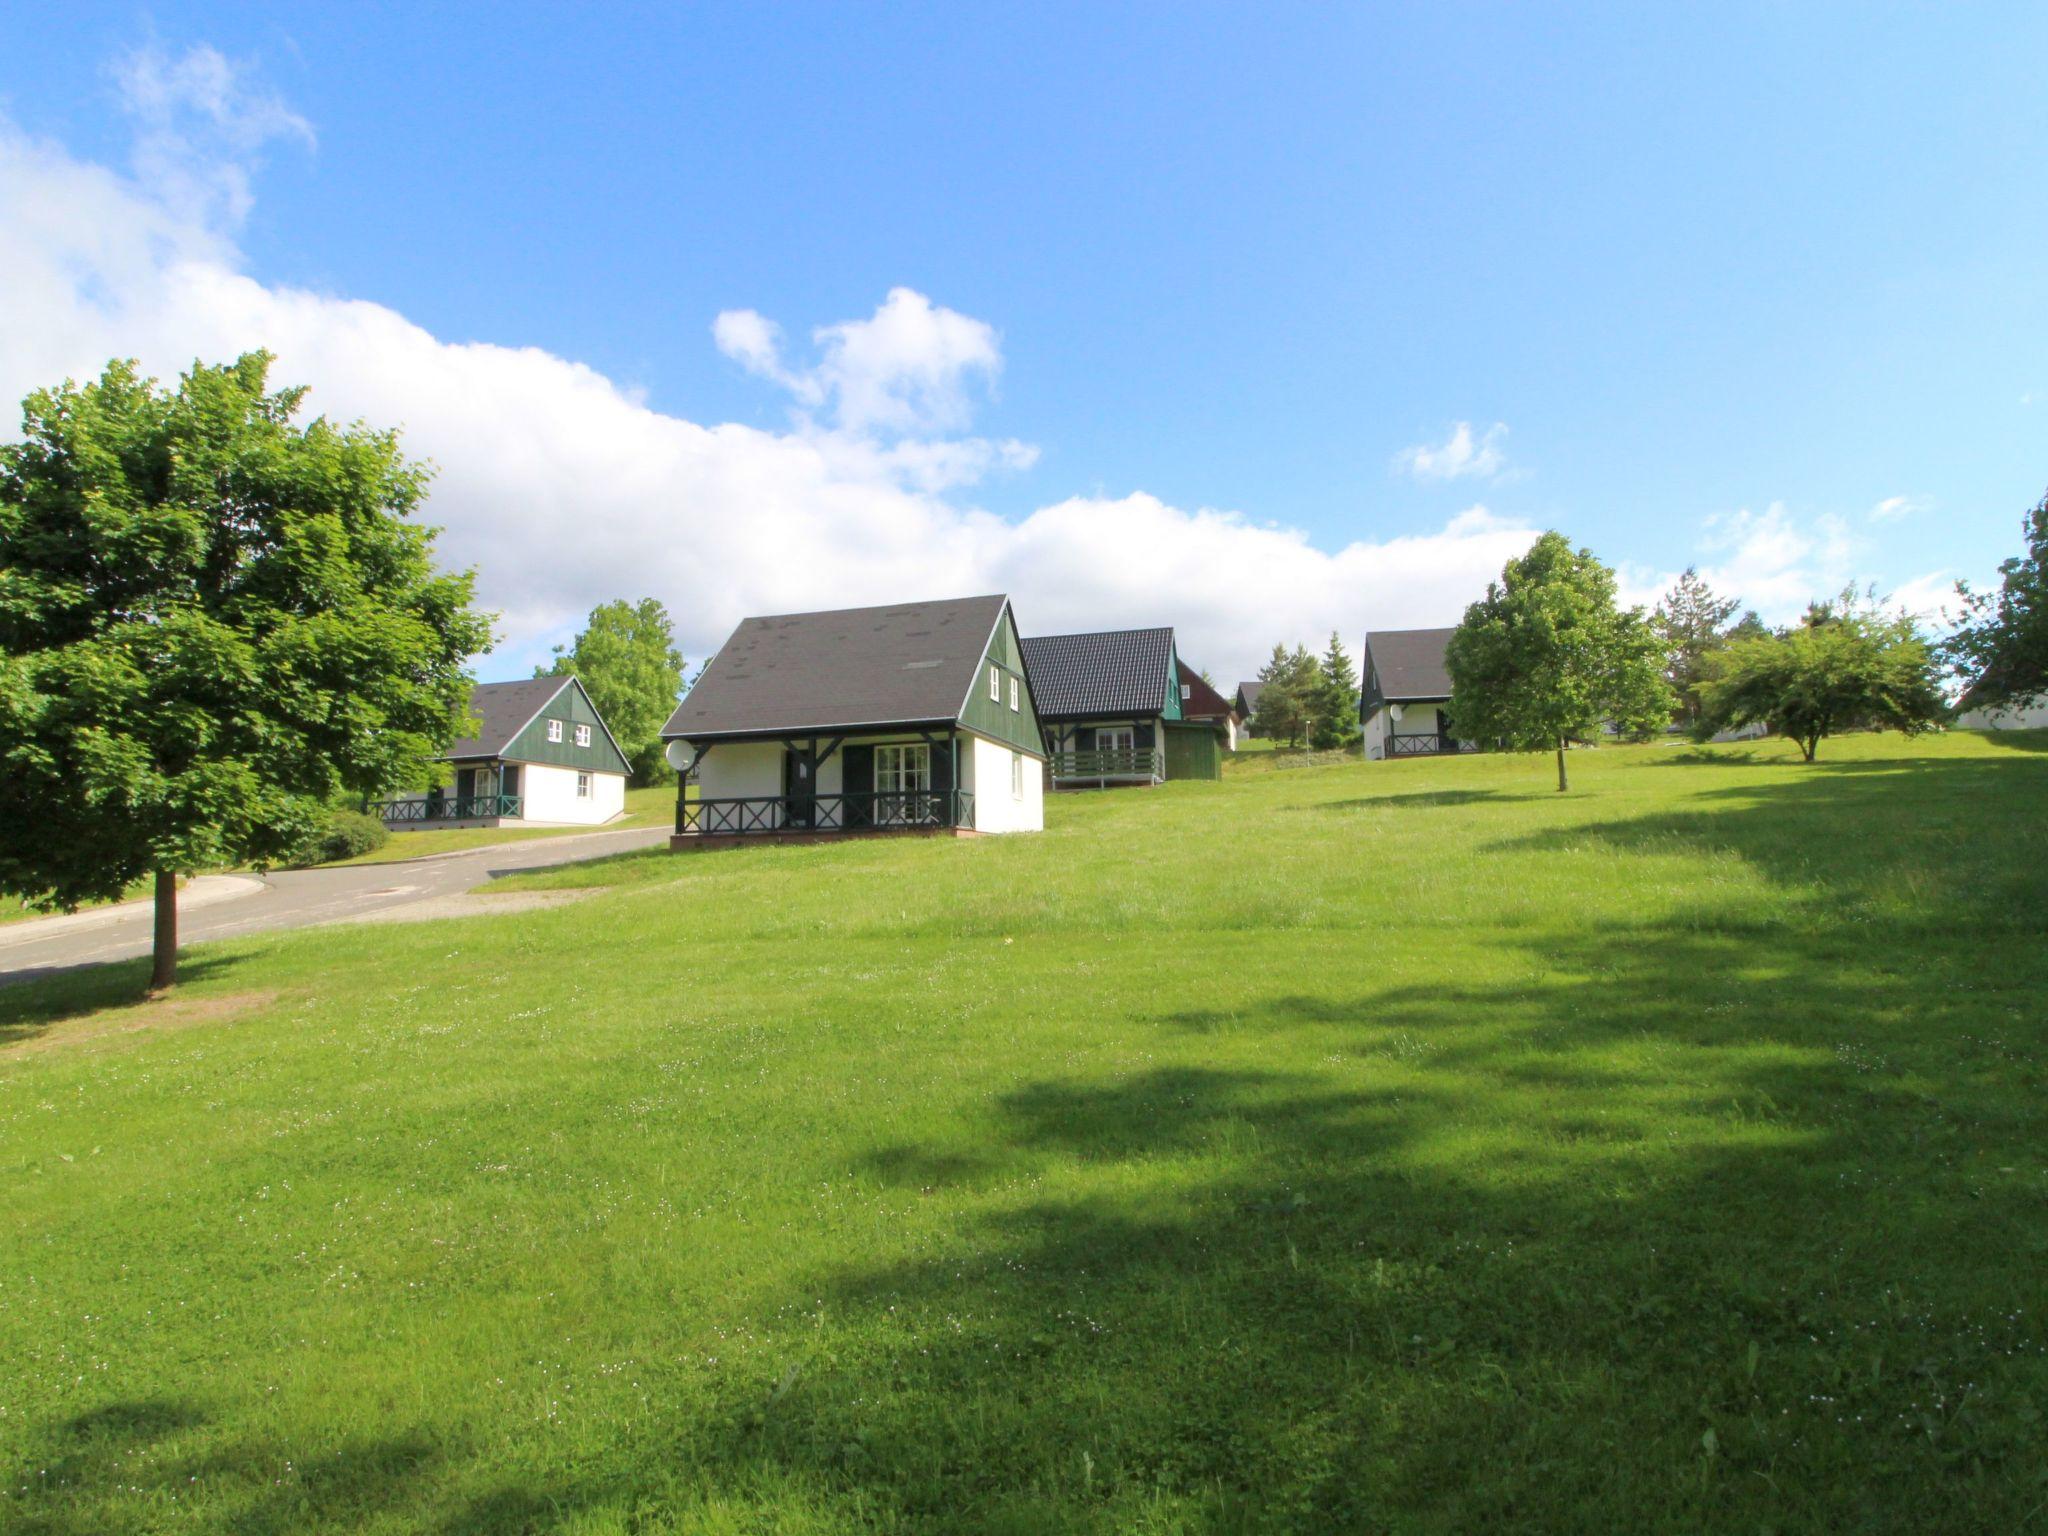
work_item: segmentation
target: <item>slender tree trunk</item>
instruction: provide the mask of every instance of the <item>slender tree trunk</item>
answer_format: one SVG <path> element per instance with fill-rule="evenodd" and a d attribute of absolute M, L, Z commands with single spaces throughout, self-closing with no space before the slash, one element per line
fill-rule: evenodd
<path fill-rule="evenodd" d="M 151 990 L 163 990 L 172 986 L 176 978 L 178 942 L 177 905 L 177 883 L 175 873 L 165 869 L 155 871 L 154 906 L 154 945 Z"/>
<path fill-rule="evenodd" d="M 1556 753 L 1558 776 L 1558 792 L 1566 792 L 1568 788 L 1568 780 L 1566 760 L 1566 747 L 1564 738 L 1560 736 L 1557 741 Z"/>

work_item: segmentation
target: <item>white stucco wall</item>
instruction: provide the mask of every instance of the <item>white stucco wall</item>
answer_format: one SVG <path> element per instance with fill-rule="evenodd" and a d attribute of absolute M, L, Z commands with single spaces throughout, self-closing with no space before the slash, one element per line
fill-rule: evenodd
<path fill-rule="evenodd" d="M 2010 730 L 2048 727 L 2048 693 L 1993 709 L 1972 709 L 1957 718 L 1957 728 L 1976 730 Z"/>
<path fill-rule="evenodd" d="M 522 821 L 597 825 L 623 813 L 625 782 L 623 774 L 589 772 L 591 795 L 580 799 L 576 793 L 579 770 L 552 765 L 528 763 L 519 765 Z"/>
<path fill-rule="evenodd" d="M 1012 747 L 974 735 L 965 735 L 961 744 L 962 788 L 974 794 L 974 826 L 977 831 L 996 834 L 1043 830 L 1044 764 L 1039 758 L 1016 752 Z M 1022 798 L 1013 793 L 1012 761 L 1022 758 Z"/>

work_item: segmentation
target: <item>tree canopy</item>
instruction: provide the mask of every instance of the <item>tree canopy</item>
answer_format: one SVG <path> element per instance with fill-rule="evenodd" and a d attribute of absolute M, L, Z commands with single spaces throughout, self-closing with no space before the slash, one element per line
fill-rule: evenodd
<path fill-rule="evenodd" d="M 1703 710 L 1693 729 L 1700 736 L 1748 723 L 1762 723 L 1798 742 L 1806 761 L 1814 761 L 1821 739 L 1845 729 L 1895 729 L 1913 735 L 1939 724 L 1948 711 L 1938 685 L 1935 656 L 1910 616 L 1888 612 L 1851 589 L 1832 602 L 1813 604 L 1802 622 L 1778 634 L 1738 641 L 1709 658 L 1701 686 Z"/>
<path fill-rule="evenodd" d="M 2048 495 L 2023 520 L 2024 553 L 2000 564 L 2001 582 L 1996 591 L 1976 592 L 1965 583 L 1957 583 L 1964 608 L 1960 625 L 1943 646 L 1944 659 L 1969 680 L 1969 704 L 1991 706 L 2023 701 L 2048 691 Z"/>
<path fill-rule="evenodd" d="M 194 366 L 171 391 L 117 361 L 96 381 L 37 391 L 24 402 L 22 440 L 0 448 L 0 890 L 65 907 L 114 896 L 147 873 L 158 877 L 157 985 L 169 984 L 175 967 L 175 874 L 288 855 L 336 793 L 372 794 L 422 779 L 465 718 L 470 682 L 463 665 L 490 643 L 489 618 L 472 611 L 473 576 L 436 570 L 432 530 L 413 521 L 429 477 L 386 430 L 296 420 L 304 389 L 267 390 L 270 355 L 257 351 L 224 366 Z"/>
<path fill-rule="evenodd" d="M 1321 674 L 1315 658 L 1298 644 L 1291 652 L 1282 644 L 1276 643 L 1270 658 L 1257 674 L 1262 686 L 1253 721 L 1257 734 L 1287 746 L 1299 747 L 1308 736 L 1319 705 L 1318 691 Z"/>
<path fill-rule="evenodd" d="M 1728 621 L 1739 605 L 1738 599 L 1720 597 L 1692 566 L 1687 568 L 1655 607 L 1649 620 L 1665 649 L 1665 677 L 1678 702 L 1678 711 L 1688 725 L 1696 722 L 1700 714 L 1699 684 L 1707 656 L 1729 644 Z"/>
<path fill-rule="evenodd" d="M 536 671 L 536 676 L 571 674 L 577 676 L 632 764 L 636 778 L 644 782 L 661 772 L 662 763 L 661 733 L 681 694 L 686 661 L 675 645 L 671 620 L 662 602 L 645 597 L 636 604 L 620 598 L 592 609 L 586 627 L 569 647 L 555 647 L 553 663 Z"/>
<path fill-rule="evenodd" d="M 1565 751 L 1570 741 L 1595 739 L 1608 725 L 1626 734 L 1644 734 L 1661 728 L 1670 720 L 1674 699 L 1663 677 L 1663 648 L 1639 608 L 1620 609 L 1613 572 L 1586 549 L 1574 549 L 1560 533 L 1546 531 L 1523 556 L 1510 560 L 1485 597 L 1469 606 L 1445 649 L 1453 691 L 1448 707 L 1461 736 L 1518 750 L 1555 750 L 1560 792 L 1569 787 Z"/>

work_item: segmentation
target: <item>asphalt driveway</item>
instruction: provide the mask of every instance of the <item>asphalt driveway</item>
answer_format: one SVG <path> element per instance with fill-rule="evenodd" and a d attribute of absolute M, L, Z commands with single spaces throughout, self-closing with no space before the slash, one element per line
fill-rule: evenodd
<path fill-rule="evenodd" d="M 181 893 L 180 934 L 181 949 L 209 940 L 372 917 L 415 903 L 454 897 L 500 875 L 664 844 L 671 832 L 664 826 L 526 840 L 396 863 L 273 873 L 267 876 L 195 882 Z M 147 955 L 152 947 L 153 915 L 148 902 L 75 915 L 0 925 L 0 984 L 81 966 Z"/>

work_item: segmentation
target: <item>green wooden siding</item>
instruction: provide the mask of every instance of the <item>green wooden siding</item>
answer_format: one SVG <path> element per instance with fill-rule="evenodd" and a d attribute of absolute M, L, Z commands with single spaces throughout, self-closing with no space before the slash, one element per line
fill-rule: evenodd
<path fill-rule="evenodd" d="M 1166 777 L 1169 782 L 1192 779 L 1216 780 L 1221 778 L 1221 750 L 1217 732 L 1206 724 L 1172 724 L 1165 728 Z"/>
<path fill-rule="evenodd" d="M 578 680 L 570 678 L 562 691 L 515 737 L 502 755 L 504 759 L 596 771 L 630 774 L 630 766 L 613 745 L 598 714 Z M 587 748 L 575 745 L 575 725 L 584 724 L 591 726 L 591 742 Z M 563 722 L 562 741 L 553 743 L 547 739 L 547 721 L 554 718 Z"/>
<path fill-rule="evenodd" d="M 1177 653 L 1177 647 L 1170 646 L 1167 661 L 1165 689 L 1165 705 L 1161 712 L 1164 719 L 1175 722 L 1182 718 Z"/>
<path fill-rule="evenodd" d="M 981 660 L 960 717 L 962 727 L 1040 757 L 1046 750 L 1028 678 L 1023 670 L 1020 646 L 1011 612 L 1006 606 Z M 989 667 L 995 666 L 1001 679 L 1000 698 L 992 701 L 988 695 Z M 1019 686 L 1019 708 L 1013 712 L 1009 704 L 1009 685 L 1014 678 Z"/>

